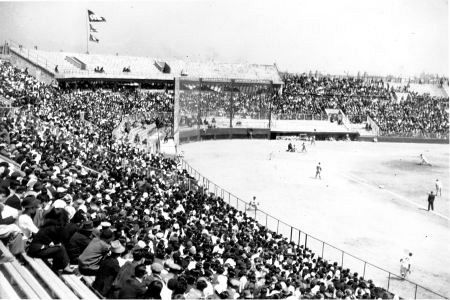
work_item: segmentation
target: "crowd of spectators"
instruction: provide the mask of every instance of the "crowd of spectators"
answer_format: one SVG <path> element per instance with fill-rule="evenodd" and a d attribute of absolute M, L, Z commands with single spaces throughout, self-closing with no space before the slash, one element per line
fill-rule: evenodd
<path fill-rule="evenodd" d="M 363 122 L 368 115 L 377 123 L 383 133 L 388 134 L 421 134 L 434 133 L 448 136 L 449 130 L 448 98 L 432 97 L 428 95 L 420 95 L 411 91 L 406 87 L 393 87 L 379 79 L 374 80 L 370 79 L 343 77 L 317 77 L 305 75 L 284 74 L 284 87 L 282 95 L 278 96 L 274 102 L 274 113 L 279 115 L 288 114 L 308 114 L 320 116 L 324 114 L 327 108 L 341 109 L 348 117 L 351 122 Z M 394 96 L 397 91 L 408 93 L 408 98 L 404 101 L 395 101 Z"/>
<path fill-rule="evenodd" d="M 368 116 L 372 118 L 384 134 L 437 134 L 443 136 L 448 136 L 448 98 L 425 96 L 409 90 L 407 85 L 393 85 L 380 79 L 372 79 L 348 77 L 336 77 L 288 74 L 283 74 L 284 85 L 282 94 L 265 92 L 263 93 L 247 94 L 237 90 L 223 91 L 201 90 L 184 88 L 180 95 L 180 105 L 182 125 L 192 126 L 198 124 L 203 124 L 213 118 L 237 118 L 268 119 L 268 114 L 272 113 L 272 119 L 309 119 L 322 120 L 326 119 L 326 109 L 340 109 L 347 117 L 350 122 L 357 123 L 365 122 Z M 397 101 L 395 92 L 401 92 L 407 94 L 405 101 Z"/>
<path fill-rule="evenodd" d="M 75 267 L 85 276 L 95 276 L 93 287 L 106 297 L 164 299 L 248 299 L 252 298 L 285 299 L 340 298 L 344 299 L 391 298 L 390 294 L 359 275 L 323 259 L 309 249 L 299 246 L 259 224 L 244 212 L 236 210 L 220 198 L 207 193 L 192 181 L 176 161 L 157 154 L 151 155 L 112 140 L 99 138 L 97 124 L 87 124 L 78 118 L 79 107 L 54 103 L 65 97 L 51 87 L 40 84 L 18 70 L 9 73 L 13 83 L 3 95 L 13 95 L 27 98 L 27 94 L 37 91 L 26 112 L 14 118 L 2 118 L 0 152 L 19 163 L 20 171 L 5 162 L 0 163 L 0 236 L 10 247 L 16 256 L 25 250 L 30 256 L 46 259 L 52 258 L 51 266 L 55 272 L 73 273 Z M 9 66 L 1 63 L 0 73 L 4 75 Z M 102 115 L 100 110 L 86 106 L 86 114 L 91 115 L 90 108 Z M 22 85 L 19 81 L 30 82 Z"/>
<path fill-rule="evenodd" d="M 235 92 L 221 92 L 203 91 L 200 93 L 197 91 L 188 91 L 190 90 L 180 93 L 180 112 L 182 117 L 190 118 L 192 124 L 197 124 L 198 117 L 205 119 L 205 118 L 222 117 L 230 117 L 232 110 L 233 117 L 259 119 L 264 118 L 262 119 L 268 118 L 269 104 L 272 97 L 267 93 L 250 94 Z"/>

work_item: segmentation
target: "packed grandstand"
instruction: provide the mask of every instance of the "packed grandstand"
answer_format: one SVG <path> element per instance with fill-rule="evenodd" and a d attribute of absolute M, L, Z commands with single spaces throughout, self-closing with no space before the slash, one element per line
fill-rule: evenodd
<path fill-rule="evenodd" d="M 82 274 L 98 297 L 114 298 L 183 299 L 246 299 L 250 298 L 273 299 L 385 299 L 399 297 L 371 280 L 340 266 L 338 262 L 326 261 L 316 253 L 261 225 L 246 213 L 231 206 L 220 197 L 208 193 L 181 166 L 178 158 L 140 149 L 115 135 L 115 130 L 130 116 L 143 116 L 139 121 L 143 123 L 159 123 L 158 127 L 172 127 L 175 95 L 172 90 L 135 89 L 111 83 L 67 84 L 50 84 L 39 81 L 24 68 L 20 69 L 6 61 L 0 61 L 0 96 L 5 104 L 0 129 L 0 154 L 15 163 L 0 162 L 0 238 L 9 250 L 2 249 L 2 261 L 6 264 L 17 259 L 22 264 L 29 264 L 30 259 L 43 259 L 56 274 Z M 297 119 L 299 115 L 322 116 L 330 109 L 339 109 L 354 124 L 370 116 L 384 134 L 433 135 L 449 139 L 448 96 L 417 93 L 406 83 L 400 87 L 382 79 L 288 74 L 280 74 L 283 89 L 257 89 L 247 92 L 240 90 L 224 100 L 222 94 L 233 93 L 212 84 L 206 92 L 190 94 L 183 99 L 182 114 L 191 116 L 190 126 L 203 123 L 202 116 L 222 117 L 231 114 L 249 118 Z M 133 278 L 139 278 L 140 285 L 131 284 Z M 448 86 L 448 78 L 439 84 Z M 400 92 L 406 96 L 401 99 L 396 96 Z M 204 113 L 198 119 L 200 107 Z M 99 65 L 98 60 L 89 67 Z"/>

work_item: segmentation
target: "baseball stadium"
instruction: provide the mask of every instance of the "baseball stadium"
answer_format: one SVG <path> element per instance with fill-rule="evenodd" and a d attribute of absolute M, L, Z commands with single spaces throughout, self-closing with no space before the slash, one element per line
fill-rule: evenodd
<path fill-rule="evenodd" d="M 86 50 L 59 50 L 64 40 L 42 45 L 37 37 L 30 43 L 9 35 L 0 46 L 0 299 L 446 299 L 450 297 L 450 246 L 449 84 L 448 75 L 370 75 L 366 72 L 335 74 L 317 71 L 290 72 L 276 63 L 222 62 L 213 60 L 122 54 L 103 50 L 97 32 L 105 29 L 110 17 L 94 6 L 86 12 Z"/>

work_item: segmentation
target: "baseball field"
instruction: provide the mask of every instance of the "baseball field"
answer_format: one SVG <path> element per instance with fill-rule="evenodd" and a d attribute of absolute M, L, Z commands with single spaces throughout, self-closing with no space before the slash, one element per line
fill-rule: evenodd
<path fill-rule="evenodd" d="M 438 296 L 399 278 L 399 260 L 409 252 L 413 252 L 411 272 L 407 279 L 450 298 L 450 244 L 449 145 L 352 142 L 331 142 L 319 141 L 314 145 L 306 144 L 308 153 L 286 153 L 288 141 L 272 140 L 220 140 L 186 144 L 181 146 L 186 161 L 205 177 L 247 202 L 254 196 L 259 204 L 259 209 L 301 230 L 293 239 L 304 244 L 307 237 L 307 246 L 326 258 L 340 263 L 368 279 L 373 279 L 375 283 L 398 293 L 403 297 L 434 298 Z M 436 198 L 433 211 L 427 211 L 427 194 L 434 189 L 436 178 L 443 183 L 442 195 Z M 316 165 L 320 162 L 323 168 L 321 180 L 315 178 Z M 419 165 L 421 153 L 425 155 L 432 166 Z M 280 231 L 290 237 L 289 226 L 280 226 Z M 254 212 L 263 223 L 263 213 Z M 296 148 L 301 150 L 301 141 L 295 141 Z M 338 248 L 352 255 L 343 256 Z M 390 274 L 379 269 L 375 265 L 392 273 Z"/>

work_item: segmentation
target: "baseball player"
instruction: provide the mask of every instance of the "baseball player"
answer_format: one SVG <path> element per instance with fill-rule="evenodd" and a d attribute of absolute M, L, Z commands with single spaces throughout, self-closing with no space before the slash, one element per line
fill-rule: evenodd
<path fill-rule="evenodd" d="M 301 152 L 303 153 L 306 153 L 307 151 L 305 143 L 303 141 L 302 146 Z"/>
<path fill-rule="evenodd" d="M 411 272 L 411 261 L 412 253 L 409 253 L 409 255 L 401 259 L 400 260 L 400 273 L 402 278 L 405 279 L 408 273 L 410 274 Z"/>
<path fill-rule="evenodd" d="M 442 196 L 442 183 L 438 180 L 440 179 L 436 179 L 435 184 L 436 192 L 436 196 Z"/>
<path fill-rule="evenodd" d="M 421 163 L 419 164 L 424 165 L 432 166 L 431 163 L 428 162 L 428 161 L 423 154 L 420 154 Z"/>
<path fill-rule="evenodd" d="M 321 173 L 322 169 L 320 161 L 316 167 L 316 173 L 315 177 L 317 180 L 317 178 L 321 179 Z"/>

